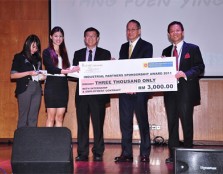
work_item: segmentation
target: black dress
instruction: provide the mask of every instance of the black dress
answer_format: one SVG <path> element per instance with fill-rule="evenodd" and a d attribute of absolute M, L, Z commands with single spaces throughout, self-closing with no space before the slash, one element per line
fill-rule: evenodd
<path fill-rule="evenodd" d="M 47 76 L 46 82 L 45 85 L 44 96 L 45 104 L 46 108 L 62 108 L 67 107 L 68 99 L 68 82 L 66 77 L 58 76 Z"/>
<path fill-rule="evenodd" d="M 43 63 L 48 74 L 52 74 L 50 75 L 48 75 L 45 83 L 44 96 L 45 104 L 46 108 L 62 108 L 67 107 L 68 99 L 68 83 L 67 78 L 66 76 L 61 74 L 61 68 L 59 68 L 54 65 L 50 55 L 50 51 L 53 51 L 48 48 L 43 51 Z"/>

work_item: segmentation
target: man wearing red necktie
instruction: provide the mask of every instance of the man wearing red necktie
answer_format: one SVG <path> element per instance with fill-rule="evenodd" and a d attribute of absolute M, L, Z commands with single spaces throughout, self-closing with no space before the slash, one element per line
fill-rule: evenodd
<path fill-rule="evenodd" d="M 169 39 L 172 43 L 172 45 L 164 49 L 161 55 L 165 57 L 175 56 L 177 57 L 174 53 L 174 48 L 176 45 L 178 56 L 177 70 L 175 76 L 178 80 L 178 90 L 171 92 L 164 92 L 164 101 L 167 117 L 169 136 L 168 146 L 170 151 L 170 156 L 166 159 L 166 163 L 172 163 L 174 150 L 173 149 L 180 146 L 179 135 L 179 119 L 180 119 L 183 131 L 183 139 L 184 137 L 183 147 L 187 148 L 191 148 L 193 145 L 193 114 L 194 106 L 200 103 L 200 96 L 199 77 L 204 71 L 205 66 L 202 57 L 200 50 L 198 46 L 193 44 L 187 43 L 183 40 L 184 38 L 184 28 L 181 22 L 174 21 L 169 24 L 167 29 L 168 33 Z"/>

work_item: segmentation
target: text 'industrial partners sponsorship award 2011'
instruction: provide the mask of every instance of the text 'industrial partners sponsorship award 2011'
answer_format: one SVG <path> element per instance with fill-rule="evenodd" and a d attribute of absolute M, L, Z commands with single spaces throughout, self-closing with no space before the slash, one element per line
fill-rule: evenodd
<path fill-rule="evenodd" d="M 80 62 L 80 71 L 78 75 L 79 81 L 79 91 L 80 95 L 86 95 L 109 94 L 123 93 L 146 92 L 150 92 L 173 91 L 177 91 L 177 79 L 175 78 L 176 70 L 176 61 L 175 57 L 165 57 L 163 58 L 154 58 L 132 59 L 101 61 L 84 62 Z M 72 77 L 72 72 L 71 74 L 67 74 Z M 76 73 L 74 77 L 77 77 Z"/>

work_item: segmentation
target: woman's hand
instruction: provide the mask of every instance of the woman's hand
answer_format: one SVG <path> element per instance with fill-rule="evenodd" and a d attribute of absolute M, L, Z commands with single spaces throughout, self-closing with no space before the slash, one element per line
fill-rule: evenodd
<path fill-rule="evenodd" d="M 78 66 L 72 66 L 70 69 L 71 73 L 74 72 L 79 72 L 80 70 L 79 64 Z"/>
<path fill-rule="evenodd" d="M 61 72 L 62 74 L 66 74 L 75 72 L 79 72 L 80 69 L 79 66 L 73 66 L 71 67 L 66 69 L 62 69 Z"/>
<path fill-rule="evenodd" d="M 33 76 L 37 76 L 39 73 L 36 71 L 28 71 L 28 75 Z"/>

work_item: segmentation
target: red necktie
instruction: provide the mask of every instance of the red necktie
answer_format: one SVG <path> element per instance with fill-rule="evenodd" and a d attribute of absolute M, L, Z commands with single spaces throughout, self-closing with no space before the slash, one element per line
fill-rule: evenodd
<path fill-rule="evenodd" d="M 179 57 L 177 50 L 177 46 L 174 46 L 173 56 L 176 57 L 176 70 L 178 70 L 178 55 Z"/>

